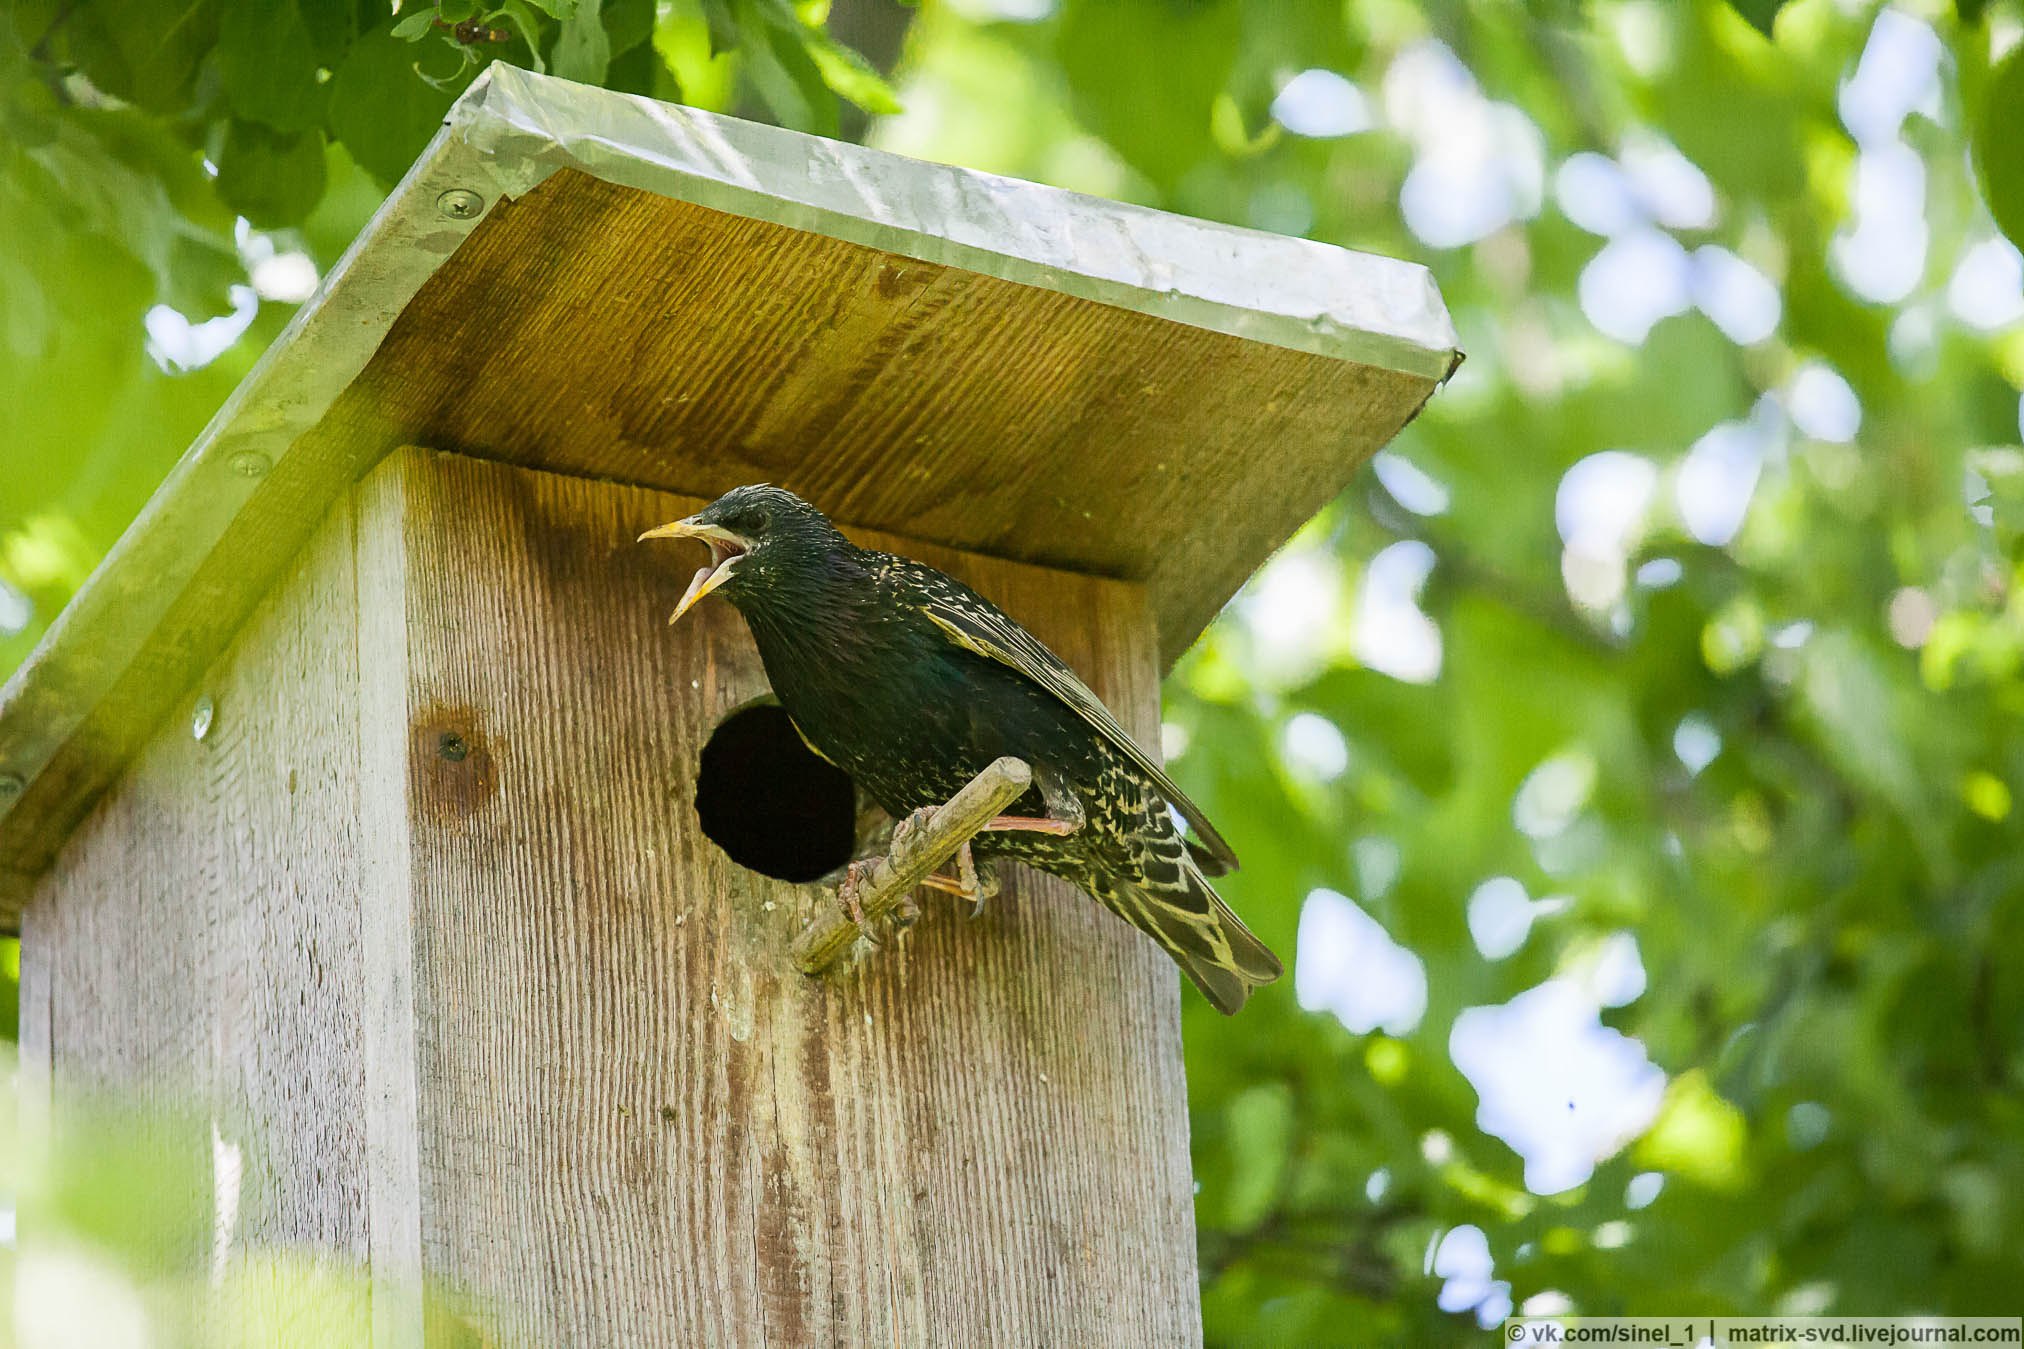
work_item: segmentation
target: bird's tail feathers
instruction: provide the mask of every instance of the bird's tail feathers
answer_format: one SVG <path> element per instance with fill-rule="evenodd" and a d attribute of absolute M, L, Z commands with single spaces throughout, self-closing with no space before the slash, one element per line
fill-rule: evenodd
<path fill-rule="evenodd" d="M 1206 877 L 1221 877 L 1235 869 L 1231 860 L 1214 852 L 1194 838 L 1190 837 L 1184 840 L 1184 845 L 1189 856 Z"/>
<path fill-rule="evenodd" d="M 1179 865 L 1177 881 L 1168 885 L 1145 879 L 1120 885 L 1120 913 L 1155 938 L 1216 1008 L 1227 1015 L 1240 1010 L 1254 988 L 1276 980 L 1284 973 L 1280 961 L 1244 924 L 1224 902 L 1192 862 Z"/>

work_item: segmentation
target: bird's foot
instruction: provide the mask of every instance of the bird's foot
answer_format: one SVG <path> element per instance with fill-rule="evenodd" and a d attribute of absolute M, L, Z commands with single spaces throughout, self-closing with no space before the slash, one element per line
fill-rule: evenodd
<path fill-rule="evenodd" d="M 900 934 L 910 928 L 920 919 L 921 911 L 911 894 L 902 895 L 881 918 L 876 919 L 865 913 L 862 902 L 862 889 L 880 858 L 872 857 L 849 862 L 838 888 L 838 900 L 843 913 L 874 946 L 881 944 L 881 929 Z"/>
<path fill-rule="evenodd" d="M 860 859 L 851 861 L 847 866 L 837 891 L 839 904 L 845 916 L 863 932 L 867 926 L 866 919 L 862 906 L 860 894 L 864 880 L 875 864 L 876 859 Z"/>
<path fill-rule="evenodd" d="M 928 806 L 918 808 L 910 812 L 895 825 L 888 849 L 889 856 L 899 852 L 907 840 L 918 830 L 925 828 L 936 815 L 936 807 Z"/>
<path fill-rule="evenodd" d="M 952 878 L 936 873 L 929 876 L 922 882 L 924 886 L 945 892 L 971 903 L 969 917 L 973 919 L 981 915 L 987 900 L 998 893 L 999 885 L 994 872 L 979 869 L 974 859 L 970 843 L 965 840 L 955 855 L 957 876 Z"/>

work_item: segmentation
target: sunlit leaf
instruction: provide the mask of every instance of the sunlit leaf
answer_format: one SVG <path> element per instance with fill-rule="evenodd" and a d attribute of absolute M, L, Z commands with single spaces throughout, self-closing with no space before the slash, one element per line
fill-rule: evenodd
<path fill-rule="evenodd" d="M 433 6 L 428 6 L 402 16 L 392 27 L 390 31 L 392 36 L 410 43 L 418 42 L 432 33 L 441 13 Z"/>
<path fill-rule="evenodd" d="M 1679 1175 L 1718 1191 L 1736 1191 L 1748 1181 L 1748 1171 L 1744 1156 L 1748 1129 L 1740 1113 L 1712 1089 L 1705 1075 L 1696 1070 L 1682 1075 L 1670 1083 L 1657 1120 L 1633 1151 L 1639 1165 Z"/>

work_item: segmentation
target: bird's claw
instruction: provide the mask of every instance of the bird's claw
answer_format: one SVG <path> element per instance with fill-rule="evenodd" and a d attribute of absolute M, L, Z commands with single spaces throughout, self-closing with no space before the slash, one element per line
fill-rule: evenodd
<path fill-rule="evenodd" d="M 862 901 L 862 890 L 867 877 L 880 859 L 866 858 L 850 862 L 838 887 L 838 901 L 844 915 L 858 930 L 861 935 L 875 946 L 881 944 L 879 929 L 881 923 L 865 913 Z M 902 932 L 913 926 L 920 916 L 920 907 L 909 894 L 902 895 L 882 917 L 883 924 L 895 932 Z"/>
<path fill-rule="evenodd" d="M 957 876 L 953 879 L 937 873 L 929 875 L 921 884 L 942 891 L 972 903 L 968 916 L 973 919 L 981 915 L 987 900 L 998 893 L 998 882 L 994 873 L 979 868 L 974 859 L 970 843 L 966 840 L 955 853 Z"/>
<path fill-rule="evenodd" d="M 867 926 L 860 895 L 864 876 L 872 865 L 870 858 L 850 861 L 838 888 L 838 900 L 845 917 L 862 930 Z"/>
<path fill-rule="evenodd" d="M 968 917 L 973 920 L 981 916 L 988 900 L 998 893 L 998 884 L 995 873 L 980 871 L 974 859 L 970 844 L 966 841 L 959 849 L 956 856 L 959 883 L 963 888 L 961 893 L 972 901 Z"/>
<path fill-rule="evenodd" d="M 915 808 L 895 825 L 888 849 L 888 855 L 897 854 L 917 830 L 925 828 L 932 820 L 936 812 L 935 807 Z"/>

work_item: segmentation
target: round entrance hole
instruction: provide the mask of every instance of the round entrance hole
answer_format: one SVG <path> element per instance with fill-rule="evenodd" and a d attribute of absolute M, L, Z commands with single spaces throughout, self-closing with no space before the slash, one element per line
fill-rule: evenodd
<path fill-rule="evenodd" d="M 856 822 L 855 791 L 849 775 L 811 752 L 782 707 L 764 704 L 739 709 L 719 724 L 702 751 L 695 806 L 704 833 L 734 861 L 751 870 L 792 882 L 809 882 L 842 866 L 852 858 Z"/>

